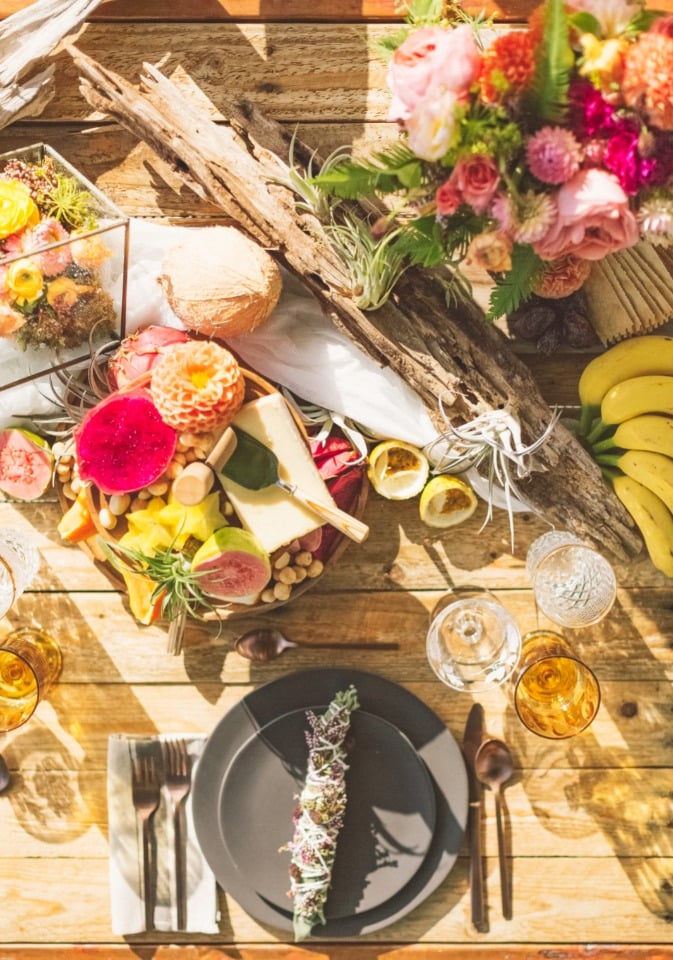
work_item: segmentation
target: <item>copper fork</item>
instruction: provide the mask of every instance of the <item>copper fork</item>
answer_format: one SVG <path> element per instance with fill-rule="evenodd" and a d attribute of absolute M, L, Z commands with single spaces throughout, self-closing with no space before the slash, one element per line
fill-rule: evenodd
<path fill-rule="evenodd" d="M 132 801 L 142 824 L 143 866 L 143 895 L 145 914 L 145 930 L 154 930 L 154 912 L 156 896 L 156 876 L 153 849 L 153 826 L 152 819 L 160 803 L 160 778 L 156 758 L 151 753 L 142 753 L 132 758 Z"/>
<path fill-rule="evenodd" d="M 177 930 L 185 930 L 187 921 L 186 866 L 186 829 L 184 804 L 191 788 L 191 760 L 185 739 L 175 738 L 162 740 L 162 750 L 164 766 L 164 783 L 171 797 L 173 806 L 175 873 L 175 885 L 177 909 Z"/>

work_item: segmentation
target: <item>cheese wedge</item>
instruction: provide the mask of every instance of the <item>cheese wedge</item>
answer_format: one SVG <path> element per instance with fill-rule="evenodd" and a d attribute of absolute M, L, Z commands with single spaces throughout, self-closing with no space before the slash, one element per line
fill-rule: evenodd
<path fill-rule="evenodd" d="M 294 484 L 317 499 L 330 503 L 334 502 L 314 463 L 306 443 L 282 395 L 275 392 L 245 404 L 233 420 L 234 425 L 249 433 L 274 452 L 278 459 L 280 478 Z M 324 521 L 281 488 L 273 486 L 256 491 L 246 489 L 220 473 L 220 481 L 243 527 L 253 533 L 269 553 L 322 525 Z"/>

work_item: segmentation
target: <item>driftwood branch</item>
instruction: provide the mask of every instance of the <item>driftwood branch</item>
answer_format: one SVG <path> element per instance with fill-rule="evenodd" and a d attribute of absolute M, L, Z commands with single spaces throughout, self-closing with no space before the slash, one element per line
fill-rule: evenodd
<path fill-rule="evenodd" d="M 440 396 L 458 418 L 468 420 L 488 409 L 508 406 L 516 410 L 529 442 L 539 436 L 552 416 L 528 368 L 514 355 L 502 333 L 487 324 L 478 306 L 470 301 L 459 309 L 448 309 L 440 275 L 414 268 L 405 274 L 386 306 L 366 314 L 358 309 L 347 291 L 348 281 L 338 255 L 333 252 L 318 220 L 296 210 L 294 193 L 280 183 L 288 171 L 289 134 L 247 101 L 228 104 L 226 123 L 214 124 L 160 72 L 145 63 L 141 91 L 72 47 L 70 51 L 83 78 L 81 92 L 96 110 L 102 110 L 151 146 L 197 194 L 214 202 L 255 240 L 267 248 L 312 291 L 337 326 L 381 365 L 388 365 L 412 385 L 436 422 Z M 570 529 L 619 557 L 635 554 L 642 545 L 629 516 L 602 480 L 598 469 L 574 437 L 559 424 L 536 456 L 534 471 L 523 487 L 526 498 L 551 524 Z M 308 163 L 310 149 L 294 142 L 295 164 Z"/>
<path fill-rule="evenodd" d="M 53 64 L 45 67 L 44 61 L 61 39 L 85 19 L 99 4 L 101 0 L 38 0 L 26 9 L 21 10 L 6 18 L 0 25 L 0 128 L 22 118 L 39 115 L 54 95 L 55 87 L 53 82 L 54 70 Z"/>

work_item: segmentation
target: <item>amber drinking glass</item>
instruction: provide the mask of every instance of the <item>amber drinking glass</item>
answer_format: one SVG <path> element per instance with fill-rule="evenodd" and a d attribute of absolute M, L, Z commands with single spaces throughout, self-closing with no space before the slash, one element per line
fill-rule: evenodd
<path fill-rule="evenodd" d="M 514 682 L 514 701 L 517 714 L 526 728 L 537 735 L 551 739 L 565 739 L 580 733 L 590 725 L 597 713 L 601 700 L 599 684 L 592 670 L 576 656 L 563 636 L 548 630 L 539 630 L 525 635 L 522 641 L 522 652 Z"/>
<path fill-rule="evenodd" d="M 31 627 L 25 627 L 11 632 L 0 640 L 0 732 L 11 731 L 25 723 L 33 714 L 40 700 L 44 698 L 59 676 L 62 665 L 62 656 L 60 648 L 54 638 L 40 629 Z"/>

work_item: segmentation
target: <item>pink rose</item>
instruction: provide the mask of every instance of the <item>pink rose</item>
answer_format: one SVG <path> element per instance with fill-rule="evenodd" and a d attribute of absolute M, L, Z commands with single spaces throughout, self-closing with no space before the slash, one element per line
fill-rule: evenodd
<path fill-rule="evenodd" d="M 435 197 L 438 216 L 450 216 L 455 213 L 463 201 L 460 193 L 454 186 L 449 178 L 437 189 Z"/>
<path fill-rule="evenodd" d="M 543 260 L 554 260 L 569 254 L 588 260 L 598 260 L 615 251 L 631 246 L 637 242 L 639 233 L 635 217 L 629 208 L 628 198 L 614 176 L 598 169 L 592 168 L 580 171 L 561 187 L 556 195 L 557 219 L 541 240 L 533 244 L 533 249 Z"/>
<path fill-rule="evenodd" d="M 421 28 L 412 34 L 397 48 L 390 61 L 387 82 L 393 96 L 389 113 L 389 120 L 406 120 L 410 114 L 427 95 L 433 92 L 449 90 L 463 97 L 477 76 L 481 61 L 481 57 L 469 26 L 465 25 L 451 30 L 434 27 Z"/>
<path fill-rule="evenodd" d="M 475 155 L 458 160 L 447 183 L 461 198 L 461 202 L 470 205 L 475 212 L 480 214 L 484 212 L 495 193 L 500 179 L 500 175 L 497 166 L 489 156 Z"/>

